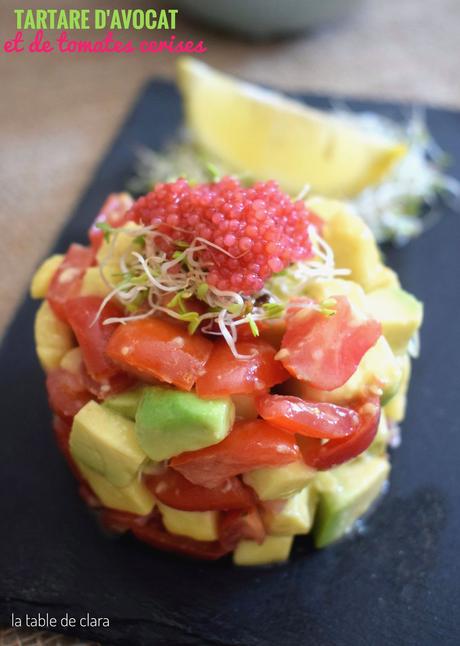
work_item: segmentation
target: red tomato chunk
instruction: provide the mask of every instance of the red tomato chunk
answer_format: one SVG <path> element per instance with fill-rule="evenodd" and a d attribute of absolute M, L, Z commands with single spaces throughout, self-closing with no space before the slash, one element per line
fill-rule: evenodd
<path fill-rule="evenodd" d="M 171 383 L 183 390 L 190 390 L 199 376 L 203 374 L 204 368 L 212 349 L 212 343 L 204 338 L 200 333 L 189 335 L 186 329 L 182 325 L 169 321 L 157 318 L 152 318 L 130 322 L 119 326 L 111 338 L 107 347 L 107 356 L 125 370 L 148 382 L 155 382 L 159 380 L 167 383 Z"/>
<path fill-rule="evenodd" d="M 186 452 L 173 458 L 170 463 L 172 467 L 181 473 L 192 483 L 210 488 L 219 486 L 229 478 L 257 468 L 273 466 L 280 466 L 294 461 L 300 458 L 300 453 L 293 436 L 268 424 L 262 420 L 237 422 L 227 437 L 221 443 L 195 451 Z"/>
<path fill-rule="evenodd" d="M 348 299 L 343 296 L 335 296 L 334 314 L 328 316 L 315 309 L 312 302 L 305 301 L 305 307 L 301 307 L 301 302 L 295 303 L 287 319 L 287 328 L 282 343 L 280 358 L 287 370 L 296 378 L 307 383 L 314 388 L 329 391 L 341 386 L 352 376 L 365 353 L 373 346 L 381 335 L 381 323 L 371 319 L 360 321 L 355 319 Z"/>
<path fill-rule="evenodd" d="M 90 376 L 96 380 L 103 380 L 113 376 L 119 372 L 119 368 L 105 355 L 107 345 L 117 326 L 112 324 L 104 326 L 104 321 L 109 318 L 122 316 L 123 312 L 114 302 L 107 303 L 98 318 L 96 318 L 103 301 L 99 296 L 85 296 L 70 300 L 65 306 L 65 310 L 68 321 L 77 339 L 82 352 L 84 364 Z"/>
<path fill-rule="evenodd" d="M 336 438 L 348 436 L 355 432 L 359 425 L 359 414 L 352 409 L 329 403 L 313 402 L 308 402 L 298 397 L 291 396 L 265 395 L 257 399 L 257 410 L 261 417 L 273 425 L 288 431 L 310 437 L 323 438 Z"/>
<path fill-rule="evenodd" d="M 103 242 L 104 233 L 97 225 L 101 223 L 105 223 L 114 228 L 122 227 L 126 222 L 126 214 L 134 202 L 133 198 L 127 193 L 113 193 L 108 196 L 94 222 L 88 232 L 91 246 L 96 253 Z"/>
<path fill-rule="evenodd" d="M 159 475 L 145 475 L 145 481 L 146 485 L 160 502 L 174 508 L 186 511 L 195 511 L 247 509 L 254 505 L 254 496 L 251 490 L 247 487 L 237 478 L 230 478 L 213 489 L 193 484 L 178 472 L 172 469 L 168 469 Z"/>
<path fill-rule="evenodd" d="M 76 374 L 58 367 L 47 375 L 46 384 L 49 402 L 51 408 L 56 415 L 65 418 L 71 418 L 91 399 L 91 395 L 86 388 L 82 378 L 80 374 Z"/>
<path fill-rule="evenodd" d="M 381 411 L 379 399 L 374 398 L 362 404 L 358 409 L 360 417 L 360 423 L 358 429 L 350 436 L 343 438 L 330 440 L 326 443 L 322 443 L 321 440 L 298 435 L 297 439 L 302 456 L 306 464 L 318 470 L 325 470 L 342 464 L 358 456 L 370 446 L 377 433 Z"/>
<path fill-rule="evenodd" d="M 248 341 L 242 341 L 237 344 L 238 353 L 251 357 L 247 359 L 239 359 L 234 356 L 225 340 L 219 340 L 214 343 L 213 350 L 205 370 L 205 374 L 198 378 L 196 385 L 197 395 L 205 397 L 210 397 L 234 394 L 243 394 L 260 393 L 267 390 L 271 387 L 288 379 L 289 375 L 280 362 L 275 359 L 276 350 L 268 343 L 262 340 Z"/>
<path fill-rule="evenodd" d="M 67 321 L 67 315 L 65 309 L 65 305 L 67 301 L 79 295 L 83 276 L 86 270 L 94 263 L 95 257 L 93 249 L 77 244 L 72 244 L 66 254 L 62 262 L 55 273 L 50 283 L 47 293 L 47 299 L 55 314 L 63 321 Z"/>

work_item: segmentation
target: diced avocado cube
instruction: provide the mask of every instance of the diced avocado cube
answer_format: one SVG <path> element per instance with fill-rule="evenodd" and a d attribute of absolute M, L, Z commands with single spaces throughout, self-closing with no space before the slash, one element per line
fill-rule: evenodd
<path fill-rule="evenodd" d="M 312 209 L 326 220 L 323 235 L 324 239 L 331 247 L 334 253 L 336 267 L 341 269 L 345 268 L 350 269 L 351 273 L 348 278 L 358 283 L 367 291 L 371 285 L 375 283 L 383 267 L 381 260 L 380 253 L 373 235 L 366 223 L 361 219 L 347 203 L 333 200 L 326 200 L 321 198 L 311 202 Z"/>
<path fill-rule="evenodd" d="M 306 400 L 325 401 L 336 403 L 346 403 L 361 395 L 370 386 L 375 385 L 381 392 L 382 405 L 393 396 L 399 387 L 402 376 L 402 369 L 399 360 L 393 353 L 385 338 L 381 336 L 373 347 L 366 352 L 354 374 L 350 377 L 344 385 L 331 391 L 324 391 L 312 388 L 306 384 L 295 380 L 290 380 L 287 387 L 291 389 L 291 393 L 296 395 Z"/>
<path fill-rule="evenodd" d="M 313 281 L 307 288 L 306 293 L 318 302 L 322 301 L 333 296 L 337 296 L 342 295 L 347 297 L 352 305 L 359 311 L 366 312 L 367 303 L 366 302 L 366 295 L 362 287 L 357 283 L 351 280 L 334 279 L 326 280 Z"/>
<path fill-rule="evenodd" d="M 74 374 L 79 374 L 81 368 L 82 360 L 82 355 L 81 350 L 78 346 L 69 350 L 62 358 L 59 365 L 63 369 Z"/>
<path fill-rule="evenodd" d="M 105 400 L 102 405 L 118 414 L 134 421 L 135 417 L 136 411 L 144 390 L 144 386 L 133 388 L 116 395 L 110 397 Z"/>
<path fill-rule="evenodd" d="M 391 287 L 374 291 L 367 295 L 368 308 L 373 318 L 381 322 L 384 335 L 395 354 L 402 354 L 406 352 L 411 338 L 421 325 L 423 317 L 423 305 L 414 296 L 400 288 Z"/>
<path fill-rule="evenodd" d="M 197 450 L 218 443 L 226 437 L 234 421 L 234 407 L 231 398 L 203 399 L 192 393 L 164 387 L 147 387 L 144 391 L 136 412 L 136 433 L 141 446 L 149 457 L 155 461 L 163 460 L 187 451 Z"/>
<path fill-rule="evenodd" d="M 54 275 L 64 258 L 64 256 L 60 254 L 56 254 L 47 258 L 36 271 L 31 281 L 30 292 L 31 297 L 35 299 L 40 299 L 45 298 L 52 279 Z"/>
<path fill-rule="evenodd" d="M 374 290 L 393 287 L 396 288 L 401 286 L 397 273 L 389 267 L 382 265 L 380 269 L 375 276 L 373 281 L 368 284 L 366 291 L 371 292 Z"/>
<path fill-rule="evenodd" d="M 135 241 L 136 238 L 143 229 L 140 225 L 131 221 L 127 221 L 122 228 L 123 230 L 117 233 L 115 238 L 103 241 L 97 253 L 97 262 L 102 271 L 104 278 L 111 284 L 119 283 L 122 279 L 120 264 L 122 258 L 129 263 L 133 257 L 131 252 L 140 250 Z"/>
<path fill-rule="evenodd" d="M 314 478 L 316 471 L 308 466 L 302 461 L 298 461 L 277 467 L 266 467 L 248 472 L 243 475 L 243 479 L 245 483 L 253 488 L 259 499 L 263 501 L 289 498 L 290 497 L 301 490 Z"/>
<path fill-rule="evenodd" d="M 170 533 L 185 536 L 200 541 L 211 541 L 218 540 L 218 512 L 214 511 L 193 512 L 178 510 L 161 503 L 157 503 L 162 516 L 162 520 L 165 527 Z"/>
<path fill-rule="evenodd" d="M 390 432 L 387 420 L 386 415 L 382 412 L 380 416 L 379 424 L 377 432 L 375 437 L 368 449 L 369 452 L 375 455 L 381 455 L 385 453 L 390 440 Z"/>
<path fill-rule="evenodd" d="M 117 487 L 125 487 L 134 480 L 147 457 L 138 442 L 133 422 L 100 405 L 94 401 L 89 401 L 76 415 L 73 422 L 69 443 L 71 453 L 76 461 L 104 476 L 111 484 Z"/>
<path fill-rule="evenodd" d="M 245 566 L 250 566 L 263 565 L 286 561 L 289 557 L 293 541 L 293 536 L 266 536 L 264 542 L 261 544 L 251 540 L 243 540 L 239 542 L 234 551 L 233 556 L 233 560 L 236 565 Z"/>
<path fill-rule="evenodd" d="M 111 290 L 110 286 L 106 283 L 102 277 L 101 272 L 99 267 L 90 267 L 84 272 L 82 283 L 80 290 L 80 296 L 86 296 L 90 295 L 97 296 L 104 298 Z"/>
<path fill-rule="evenodd" d="M 154 506 L 155 502 L 154 497 L 141 480 L 135 479 L 131 483 L 124 487 L 116 487 L 103 476 L 82 464 L 77 461 L 77 465 L 83 477 L 104 506 L 108 508 L 144 516 L 150 514 Z"/>
<path fill-rule="evenodd" d="M 74 345 L 74 337 L 71 328 L 57 317 L 46 300 L 42 303 L 36 314 L 35 320 L 34 331 L 36 350 L 40 363 L 45 371 L 49 371 L 58 367 L 63 357 Z"/>
<path fill-rule="evenodd" d="M 258 418 L 258 412 L 256 406 L 256 397 L 251 394 L 233 394 L 231 398 L 235 407 L 235 420 L 252 420 Z"/>
<path fill-rule="evenodd" d="M 278 513 L 268 509 L 263 512 L 263 522 L 269 535 L 284 536 L 302 534 L 306 534 L 310 531 L 313 524 L 318 495 L 315 487 L 312 483 L 287 500 L 283 508 Z"/>
<path fill-rule="evenodd" d="M 411 367 L 411 361 L 409 355 L 404 355 L 401 357 L 402 373 L 402 378 L 399 388 L 394 396 L 388 402 L 384 407 L 384 411 L 389 420 L 398 423 L 404 419 L 406 410 L 407 400 L 407 393 L 410 381 Z"/>
<path fill-rule="evenodd" d="M 366 454 L 349 463 L 343 465 L 317 476 L 315 482 L 319 492 L 319 502 L 313 532 L 316 547 L 323 547 L 337 540 L 350 531 L 356 520 L 364 514 L 379 495 L 388 477 L 390 466 L 388 458 L 369 455 Z"/>

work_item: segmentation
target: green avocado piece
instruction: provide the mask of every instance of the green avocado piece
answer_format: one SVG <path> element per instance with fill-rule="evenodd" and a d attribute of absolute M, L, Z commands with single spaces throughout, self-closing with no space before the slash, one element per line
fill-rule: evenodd
<path fill-rule="evenodd" d="M 421 325 L 423 317 L 423 304 L 412 295 L 401 288 L 395 287 L 390 287 L 370 292 L 367 296 L 367 303 L 369 312 L 374 318 L 382 323 L 383 333 L 395 354 L 402 354 L 406 352 L 410 339 Z"/>
<path fill-rule="evenodd" d="M 345 535 L 353 526 L 356 520 L 366 512 L 380 493 L 389 473 L 390 465 L 386 457 L 375 456 L 366 454 L 349 463 L 318 475 L 315 480 L 319 493 L 319 502 L 313 531 L 315 544 L 318 548 L 324 547 Z"/>
<path fill-rule="evenodd" d="M 142 386 L 131 389 L 110 397 L 105 400 L 102 405 L 103 406 L 125 417 L 134 421 L 137 407 L 142 396 L 145 386 Z"/>
<path fill-rule="evenodd" d="M 234 421 L 235 411 L 231 398 L 203 399 L 192 393 L 164 387 L 147 387 L 144 391 L 136 412 L 136 431 L 139 443 L 149 457 L 156 461 L 167 459 L 183 452 L 197 450 L 218 443 L 226 437 Z"/>
<path fill-rule="evenodd" d="M 115 487 L 126 487 L 135 479 L 147 457 L 139 444 L 136 436 L 134 423 L 93 401 L 89 401 L 78 413 L 74 418 L 69 441 L 70 452 L 77 463 L 82 464 L 103 476 Z"/>
<path fill-rule="evenodd" d="M 141 480 L 136 479 L 126 486 L 122 487 L 114 486 L 109 480 L 92 469 L 87 467 L 81 463 L 77 462 L 78 469 L 87 483 L 103 505 L 108 508 L 144 516 L 149 514 L 152 510 L 155 504 L 155 500 L 153 495 Z"/>
<path fill-rule="evenodd" d="M 405 354 L 400 357 L 402 368 L 402 379 L 399 388 L 393 397 L 385 404 L 384 409 L 386 416 L 393 422 L 399 423 L 404 419 L 406 410 L 407 400 L 407 395 L 411 373 L 411 361 L 409 355 Z"/>

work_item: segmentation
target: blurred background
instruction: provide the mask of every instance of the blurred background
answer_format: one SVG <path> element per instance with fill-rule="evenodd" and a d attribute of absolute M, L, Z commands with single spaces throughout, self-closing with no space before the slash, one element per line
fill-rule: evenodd
<path fill-rule="evenodd" d="M 179 8 L 177 39 L 204 40 L 208 50 L 202 59 L 220 69 L 248 79 L 290 90 L 407 101 L 460 108 L 460 88 L 458 66 L 460 59 L 460 3 L 456 0 L 252 0 L 184 0 L 154 3 L 98 0 L 97 8 L 161 6 Z M 7 55 L 0 53 L 0 224 L 0 334 L 23 295 L 33 270 L 49 248 L 143 84 L 154 75 L 173 78 L 175 56 L 168 53 L 112 55 Z M 23 5 L 19 0 L 0 0 L 0 39 L 12 37 L 16 31 L 13 10 Z M 60 1 L 48 0 L 45 7 L 87 7 L 93 5 L 84 0 Z M 134 40 L 146 39 L 147 33 L 136 33 Z M 82 32 L 80 38 L 94 38 L 94 34 Z M 33 0 L 26 7 L 44 6 Z M 160 38 L 154 31 L 148 39 Z"/>

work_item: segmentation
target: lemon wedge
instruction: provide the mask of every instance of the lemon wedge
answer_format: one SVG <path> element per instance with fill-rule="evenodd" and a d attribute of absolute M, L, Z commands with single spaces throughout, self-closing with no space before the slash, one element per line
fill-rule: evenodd
<path fill-rule="evenodd" d="M 406 151 L 405 144 L 368 134 L 339 118 L 273 92 L 220 73 L 198 60 L 186 57 L 178 60 L 178 83 L 183 96 L 187 124 L 198 145 L 227 164 L 233 171 L 248 174 L 255 179 L 276 179 L 285 191 L 295 195 L 308 184 L 314 193 L 336 197 L 353 197 L 366 187 L 379 182 Z"/>

